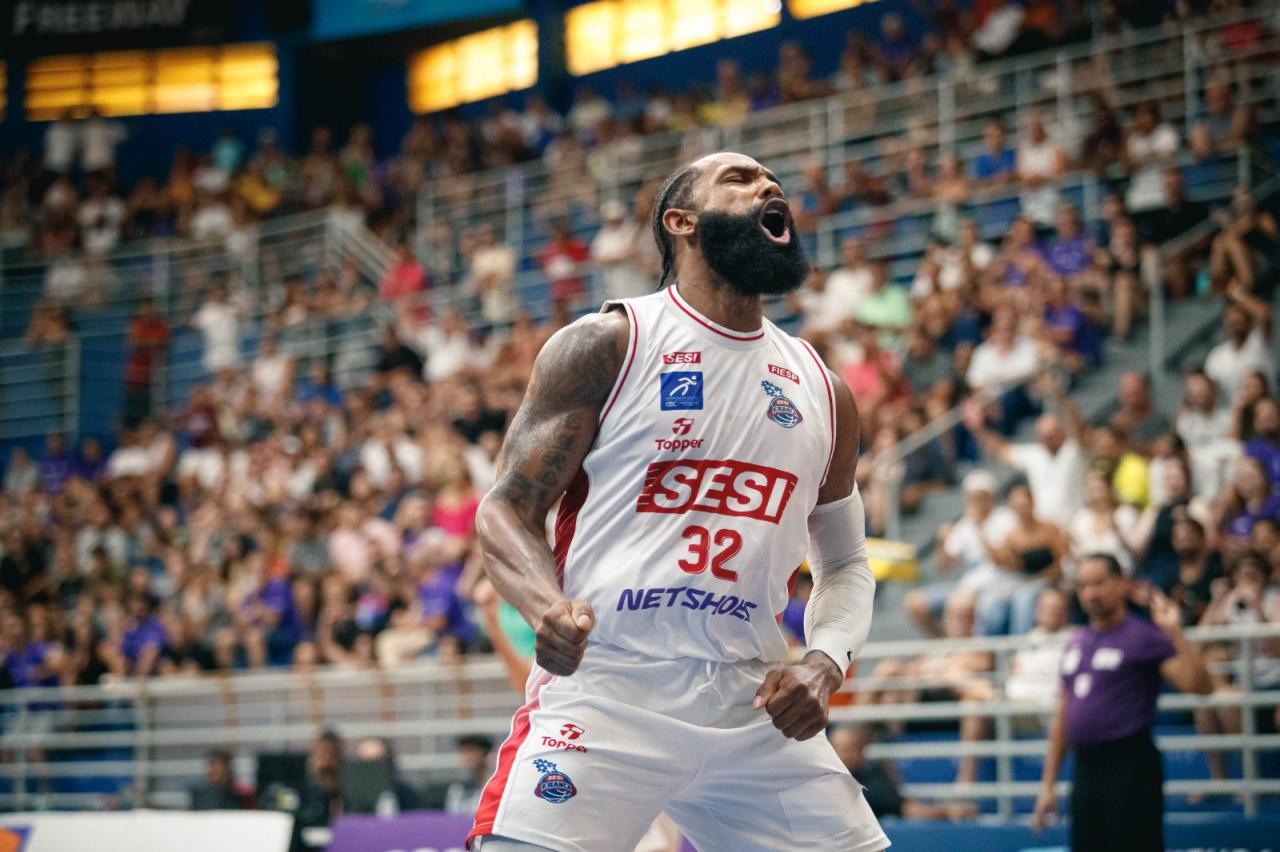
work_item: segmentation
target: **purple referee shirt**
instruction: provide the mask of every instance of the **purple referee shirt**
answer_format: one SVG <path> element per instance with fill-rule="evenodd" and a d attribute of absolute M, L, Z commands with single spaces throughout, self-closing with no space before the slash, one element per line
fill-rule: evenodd
<path fill-rule="evenodd" d="M 1067 742 L 1072 746 L 1085 746 L 1122 739 L 1154 726 L 1156 714 L 1156 703 L 1161 681 L 1160 664 L 1177 654 L 1171 641 L 1158 627 L 1132 615 L 1126 615 L 1123 621 L 1109 630 L 1099 631 L 1087 626 L 1078 629 L 1071 637 L 1064 651 L 1061 664 L 1062 684 L 1066 694 L 1065 727 Z"/>

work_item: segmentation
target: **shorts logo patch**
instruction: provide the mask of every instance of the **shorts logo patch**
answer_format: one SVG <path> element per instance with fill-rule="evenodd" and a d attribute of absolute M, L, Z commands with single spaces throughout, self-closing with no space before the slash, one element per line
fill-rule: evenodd
<path fill-rule="evenodd" d="M 560 730 L 560 735 L 570 740 L 576 740 L 585 733 L 584 729 L 572 723 L 565 723 Z"/>
<path fill-rule="evenodd" d="M 699 371 L 680 371 L 660 374 L 660 385 L 661 393 L 660 406 L 661 410 L 703 410 L 703 373 Z"/>
<path fill-rule="evenodd" d="M 557 769 L 555 762 L 542 759 L 533 760 L 535 769 L 539 772 L 543 773 L 534 790 L 535 796 L 553 804 L 563 803 L 574 797 L 577 793 L 576 788 L 568 775 Z"/>
<path fill-rule="evenodd" d="M 771 398 L 766 413 L 767 418 L 784 428 L 790 429 L 802 422 L 803 418 L 800 412 L 793 402 L 783 395 L 781 388 L 768 381 L 762 381 L 762 387 L 765 393 Z"/>

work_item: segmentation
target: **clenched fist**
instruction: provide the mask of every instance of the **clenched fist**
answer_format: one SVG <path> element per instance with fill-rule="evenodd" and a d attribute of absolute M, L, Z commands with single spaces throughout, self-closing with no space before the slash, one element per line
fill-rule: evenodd
<path fill-rule="evenodd" d="M 764 708 L 777 728 L 787 737 L 801 741 L 809 739 L 824 730 L 828 721 L 828 705 L 830 694 L 838 689 L 843 680 L 840 671 L 833 661 L 821 651 L 810 651 L 799 665 L 777 668 L 769 671 L 757 691 L 753 704 L 756 709 Z"/>
<path fill-rule="evenodd" d="M 546 610 L 535 626 L 535 655 L 538 665 L 555 675 L 565 676 L 573 674 L 579 666 L 587 645 L 587 638 L 595 623 L 594 613 L 589 603 L 579 599 L 574 600 L 562 599 Z"/>

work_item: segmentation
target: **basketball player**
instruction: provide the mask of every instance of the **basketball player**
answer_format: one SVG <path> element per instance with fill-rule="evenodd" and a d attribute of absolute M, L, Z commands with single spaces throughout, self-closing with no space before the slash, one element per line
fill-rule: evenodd
<path fill-rule="evenodd" d="M 874 585 L 865 554 L 863 507 L 853 479 L 860 432 L 853 398 L 807 343 L 782 332 L 762 316 L 762 297 L 799 287 L 808 269 L 787 203 L 774 175 L 748 156 L 723 152 L 696 161 L 670 176 L 656 198 L 653 229 L 663 257 L 663 290 L 612 303 L 554 335 L 538 356 L 526 397 L 509 430 L 497 482 L 480 507 L 476 522 L 492 582 L 536 630 L 536 662 L 494 775 L 483 794 L 469 839 L 484 851 L 606 852 L 630 850 L 664 809 L 701 850 L 880 850 L 889 845 L 859 789 L 824 737 L 829 699 L 869 632 Z M 787 647 L 776 618 L 788 600 L 788 579 L 809 552 L 815 584 L 806 615 L 808 652 L 797 665 L 786 665 Z M 545 516 L 560 497 L 553 548 L 546 544 Z"/>

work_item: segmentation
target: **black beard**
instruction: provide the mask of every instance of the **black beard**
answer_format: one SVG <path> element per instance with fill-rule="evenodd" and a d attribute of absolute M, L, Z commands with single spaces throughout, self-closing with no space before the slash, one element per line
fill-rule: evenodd
<path fill-rule="evenodd" d="M 766 236 L 760 224 L 759 214 L 763 205 L 759 203 L 745 214 L 737 215 L 707 209 L 698 214 L 698 239 L 702 254 L 709 268 L 736 292 L 744 296 L 774 295 L 793 291 L 802 285 L 809 271 L 809 265 L 793 223 L 789 223 L 792 241 L 785 245 L 776 244 Z"/>

